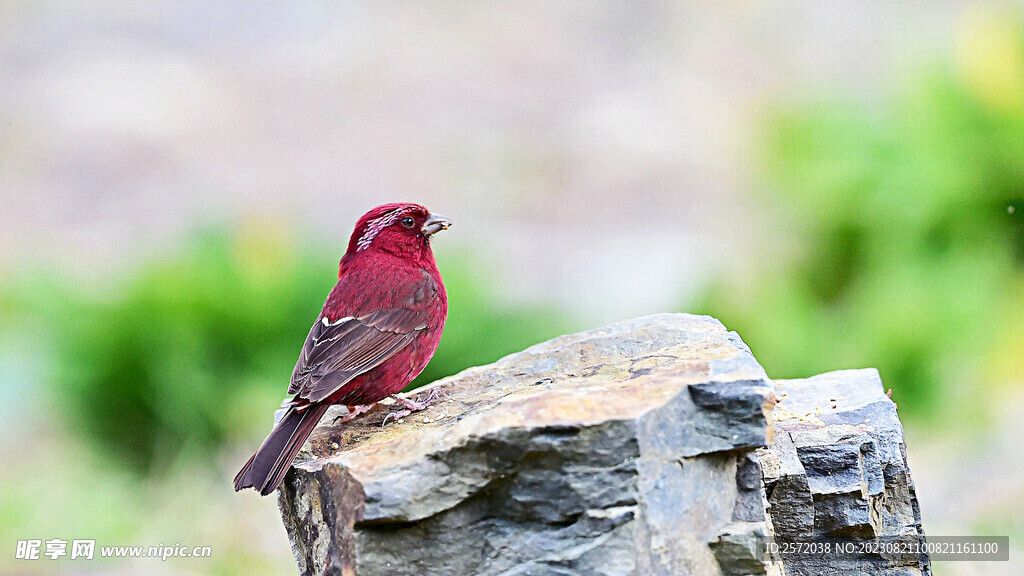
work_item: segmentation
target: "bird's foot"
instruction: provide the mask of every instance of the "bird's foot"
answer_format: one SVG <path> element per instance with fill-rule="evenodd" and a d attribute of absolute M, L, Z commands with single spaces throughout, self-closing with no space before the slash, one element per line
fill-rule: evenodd
<path fill-rule="evenodd" d="M 433 401 L 437 399 L 441 394 L 439 388 L 435 388 L 430 391 L 425 399 L 421 400 L 413 400 L 396 394 L 389 396 L 406 408 L 396 412 L 392 412 L 387 415 L 381 425 L 382 427 L 391 419 L 399 420 L 414 412 L 421 411 L 429 407 Z"/>
<path fill-rule="evenodd" d="M 437 388 L 433 388 L 427 395 L 425 399 L 421 400 L 418 398 L 414 400 L 395 394 L 390 396 L 393 399 L 401 404 L 407 409 L 413 412 L 423 410 L 430 406 L 433 401 L 440 397 L 440 390 Z"/>
<path fill-rule="evenodd" d="M 332 423 L 333 426 L 340 422 L 347 422 L 352 420 L 358 416 L 371 410 L 374 405 L 369 405 L 345 406 L 349 410 L 346 414 L 336 417 Z"/>

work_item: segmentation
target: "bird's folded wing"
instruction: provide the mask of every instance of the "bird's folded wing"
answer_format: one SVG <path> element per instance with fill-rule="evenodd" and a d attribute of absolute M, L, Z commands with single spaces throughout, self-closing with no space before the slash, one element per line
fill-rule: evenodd
<path fill-rule="evenodd" d="M 357 376 L 378 366 L 413 341 L 417 333 L 427 327 L 426 313 L 402 308 L 377 311 L 363 316 L 342 318 L 331 322 L 322 316 L 311 328 L 293 373 L 289 393 L 315 403 L 328 397 Z"/>

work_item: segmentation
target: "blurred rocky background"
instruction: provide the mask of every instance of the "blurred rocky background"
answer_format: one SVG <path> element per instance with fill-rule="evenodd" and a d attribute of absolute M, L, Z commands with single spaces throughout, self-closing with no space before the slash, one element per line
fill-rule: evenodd
<path fill-rule="evenodd" d="M 0 2 L 0 434 L 0 573 L 281 574 L 295 569 L 274 500 L 232 495 L 228 480 L 266 432 L 301 341 L 328 288 L 355 217 L 379 202 L 413 199 L 454 218 L 457 226 L 435 242 L 453 308 L 442 346 L 421 383 L 565 332 L 660 310 L 711 313 L 742 335 L 771 377 L 794 378 L 840 368 L 877 366 L 900 408 L 928 535 L 996 534 L 1024 538 L 1024 464 L 1019 449 L 1024 371 L 1024 9 L 1005 2 L 515 2 L 164 2 Z M 14 560 L 14 541 L 33 538 L 92 539 L 108 545 L 209 544 L 212 559 Z M 1018 547 L 1007 564 L 936 563 L 937 575 L 1020 574 Z"/>

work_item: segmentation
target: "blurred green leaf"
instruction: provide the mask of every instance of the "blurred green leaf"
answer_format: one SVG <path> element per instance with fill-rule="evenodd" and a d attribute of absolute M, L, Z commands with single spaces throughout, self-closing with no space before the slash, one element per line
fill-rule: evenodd
<path fill-rule="evenodd" d="M 907 78 L 906 88 L 887 101 L 868 104 L 842 100 L 788 103 L 769 115 L 764 125 L 761 149 L 769 205 L 784 217 L 797 244 L 766 259 L 773 266 L 747 272 L 749 277 L 724 279 L 707 291 L 700 306 L 740 333 L 772 375 L 795 378 L 833 369 L 877 365 L 903 411 L 914 417 L 936 417 L 981 404 L 970 402 L 971 393 L 984 394 L 977 380 L 963 377 L 979 371 L 1002 347 L 1011 345 L 1015 314 L 1006 314 L 1024 304 L 1019 282 L 1024 278 L 1024 217 L 1015 208 L 1024 196 L 1024 107 L 1003 101 L 993 108 L 950 69 L 938 69 Z M 1001 374 L 1002 378 L 1024 375 L 1024 357 L 1018 354 L 1015 365 Z"/>

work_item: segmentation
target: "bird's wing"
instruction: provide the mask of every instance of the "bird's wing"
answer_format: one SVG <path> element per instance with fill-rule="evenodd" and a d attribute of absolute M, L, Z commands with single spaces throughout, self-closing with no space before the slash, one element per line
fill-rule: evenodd
<path fill-rule="evenodd" d="M 378 366 L 397 352 L 411 343 L 418 333 L 427 327 L 427 318 L 424 312 L 401 308 L 376 311 L 359 317 L 346 317 L 331 322 L 325 317 L 321 317 L 311 328 L 293 372 L 289 393 L 313 402 L 325 399 L 357 376 Z"/>

